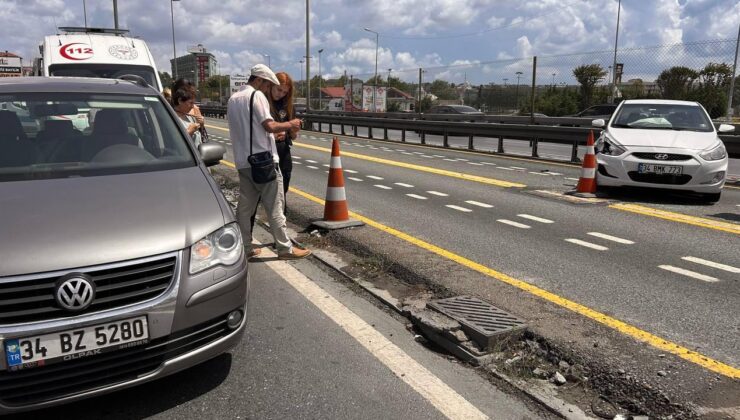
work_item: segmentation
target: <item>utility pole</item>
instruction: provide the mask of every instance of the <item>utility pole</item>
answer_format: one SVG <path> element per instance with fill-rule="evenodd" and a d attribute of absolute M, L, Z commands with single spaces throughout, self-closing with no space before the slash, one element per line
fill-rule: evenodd
<path fill-rule="evenodd" d="M 515 92 L 516 100 L 516 105 L 517 113 L 519 110 L 519 98 L 518 94 L 519 90 L 520 78 L 523 73 L 524 72 L 518 71 L 515 73 L 517 77 L 516 94 Z"/>
<path fill-rule="evenodd" d="M 611 99 L 612 104 L 616 96 L 616 87 L 617 73 L 616 69 L 617 57 L 617 53 L 618 39 L 620 18 L 621 8 L 621 0 L 618 0 L 618 11 L 616 29 L 615 40 L 613 61 L 612 70 L 612 76 L 611 81 L 612 85 L 611 92 Z"/>
<path fill-rule="evenodd" d="M 85 28 L 87 28 L 87 21 L 86 4 L 86 0 L 83 0 L 83 10 L 84 18 Z"/>
<path fill-rule="evenodd" d="M 304 61 L 303 60 L 299 60 L 299 67 L 301 76 L 300 79 L 301 82 L 304 83 L 304 87 L 305 89 L 305 84 L 303 81 L 303 65 Z M 304 93 L 304 99 L 305 97 L 305 91 Z"/>
<path fill-rule="evenodd" d="M 321 54 L 324 50 L 323 48 L 318 50 L 319 70 L 319 110 L 323 110 L 322 103 L 322 91 L 321 93 L 322 86 L 322 82 L 321 61 Z"/>
<path fill-rule="evenodd" d="M 418 96 L 419 100 L 418 101 L 418 107 L 417 112 L 419 113 L 423 112 L 421 111 L 422 105 L 422 75 L 423 69 L 419 67 L 418 83 L 419 81 Z"/>
<path fill-rule="evenodd" d="M 175 36 L 174 15 L 174 6 L 173 8 L 174 1 L 180 1 L 178 0 L 171 0 L 170 2 L 171 8 L 172 30 L 173 54 L 173 81 L 177 81 L 178 77 L 177 61 L 176 50 Z"/>
<path fill-rule="evenodd" d="M 306 108 L 307 112 L 310 111 L 310 57 L 310 0 L 306 0 L 306 61 Z"/>
<path fill-rule="evenodd" d="M 732 107 L 735 82 L 737 66 L 738 57 L 738 53 L 740 48 L 740 24 L 738 30 L 738 35 L 736 43 L 736 48 L 733 67 L 732 77 L 730 83 L 730 89 L 728 97 L 727 118 L 728 122 L 732 122 L 733 109 Z"/>

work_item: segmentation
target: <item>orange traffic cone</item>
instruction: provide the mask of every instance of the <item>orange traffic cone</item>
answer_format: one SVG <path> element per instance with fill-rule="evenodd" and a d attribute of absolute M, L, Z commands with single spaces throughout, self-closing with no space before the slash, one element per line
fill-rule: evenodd
<path fill-rule="evenodd" d="M 596 172 L 597 164 L 594 147 L 594 137 L 592 129 L 589 133 L 587 141 L 587 150 L 583 160 L 582 172 L 578 182 L 576 192 L 581 193 L 593 194 L 596 193 Z"/>
<path fill-rule="evenodd" d="M 364 225 L 364 223 L 354 219 L 350 219 L 348 210 L 343 173 L 340 154 L 339 143 L 336 135 L 333 140 L 331 157 L 323 220 L 313 222 L 314 225 L 327 229 L 336 229 Z"/>

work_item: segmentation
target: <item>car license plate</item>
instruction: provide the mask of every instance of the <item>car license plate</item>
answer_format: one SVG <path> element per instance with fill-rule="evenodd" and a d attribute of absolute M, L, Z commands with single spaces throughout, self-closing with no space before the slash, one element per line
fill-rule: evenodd
<path fill-rule="evenodd" d="M 93 356 L 106 352 L 148 343 L 148 326 L 146 316 L 133 318 L 87 327 L 58 332 L 37 336 L 5 340 L 4 345 L 8 370 L 14 370 L 42 366 L 48 364 Z"/>
<path fill-rule="evenodd" d="M 682 175 L 682 166 L 672 165 L 662 165 L 641 163 L 638 166 L 638 173 L 652 173 L 656 174 L 677 175 Z"/>

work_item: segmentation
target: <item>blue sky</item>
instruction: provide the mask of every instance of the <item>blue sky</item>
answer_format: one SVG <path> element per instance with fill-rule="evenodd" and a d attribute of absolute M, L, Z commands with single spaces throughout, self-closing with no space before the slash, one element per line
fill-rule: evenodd
<path fill-rule="evenodd" d="M 465 78 L 485 78 L 482 62 L 613 49 L 616 22 L 617 0 L 531 0 L 519 2 L 490 0 L 312 0 L 311 5 L 311 55 L 323 47 L 322 70 L 324 75 L 352 74 L 366 77 L 375 71 L 375 35 L 363 30 L 366 26 L 379 32 L 378 72 L 385 75 L 388 68 L 411 70 L 398 75 L 413 81 L 418 67 L 458 66 L 450 69 L 439 69 L 426 77 Z M 251 0 L 182 0 L 174 3 L 178 54 L 185 53 L 187 46 L 201 43 L 219 58 L 222 74 L 243 72 L 255 63 L 268 61 L 262 54 L 269 54 L 272 67 L 300 77 L 299 61 L 305 53 L 305 0 L 272 0 L 268 2 Z M 740 25 L 740 0 L 622 0 L 619 48 L 671 44 L 710 39 L 735 39 Z M 44 35 L 54 33 L 57 26 L 83 25 L 83 0 L 0 0 L 0 37 L 4 44 L 0 48 L 20 54 L 27 63 L 37 54 L 37 46 Z M 169 0 L 118 0 L 120 25 L 148 42 L 161 69 L 168 71 L 172 50 Z M 112 0 L 87 0 L 88 25 L 113 27 Z M 516 66 L 502 65 L 502 72 L 514 73 Z M 318 62 L 313 58 L 312 73 L 317 74 Z M 465 71 L 467 64 L 476 70 Z M 489 76 L 500 80 L 501 75 Z"/>

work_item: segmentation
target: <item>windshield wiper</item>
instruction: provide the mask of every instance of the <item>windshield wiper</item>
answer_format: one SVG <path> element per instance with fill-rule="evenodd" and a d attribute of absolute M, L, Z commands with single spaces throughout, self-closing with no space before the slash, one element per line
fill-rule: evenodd
<path fill-rule="evenodd" d="M 634 128 L 630 126 L 625 124 L 612 124 L 612 127 L 617 128 Z"/>

